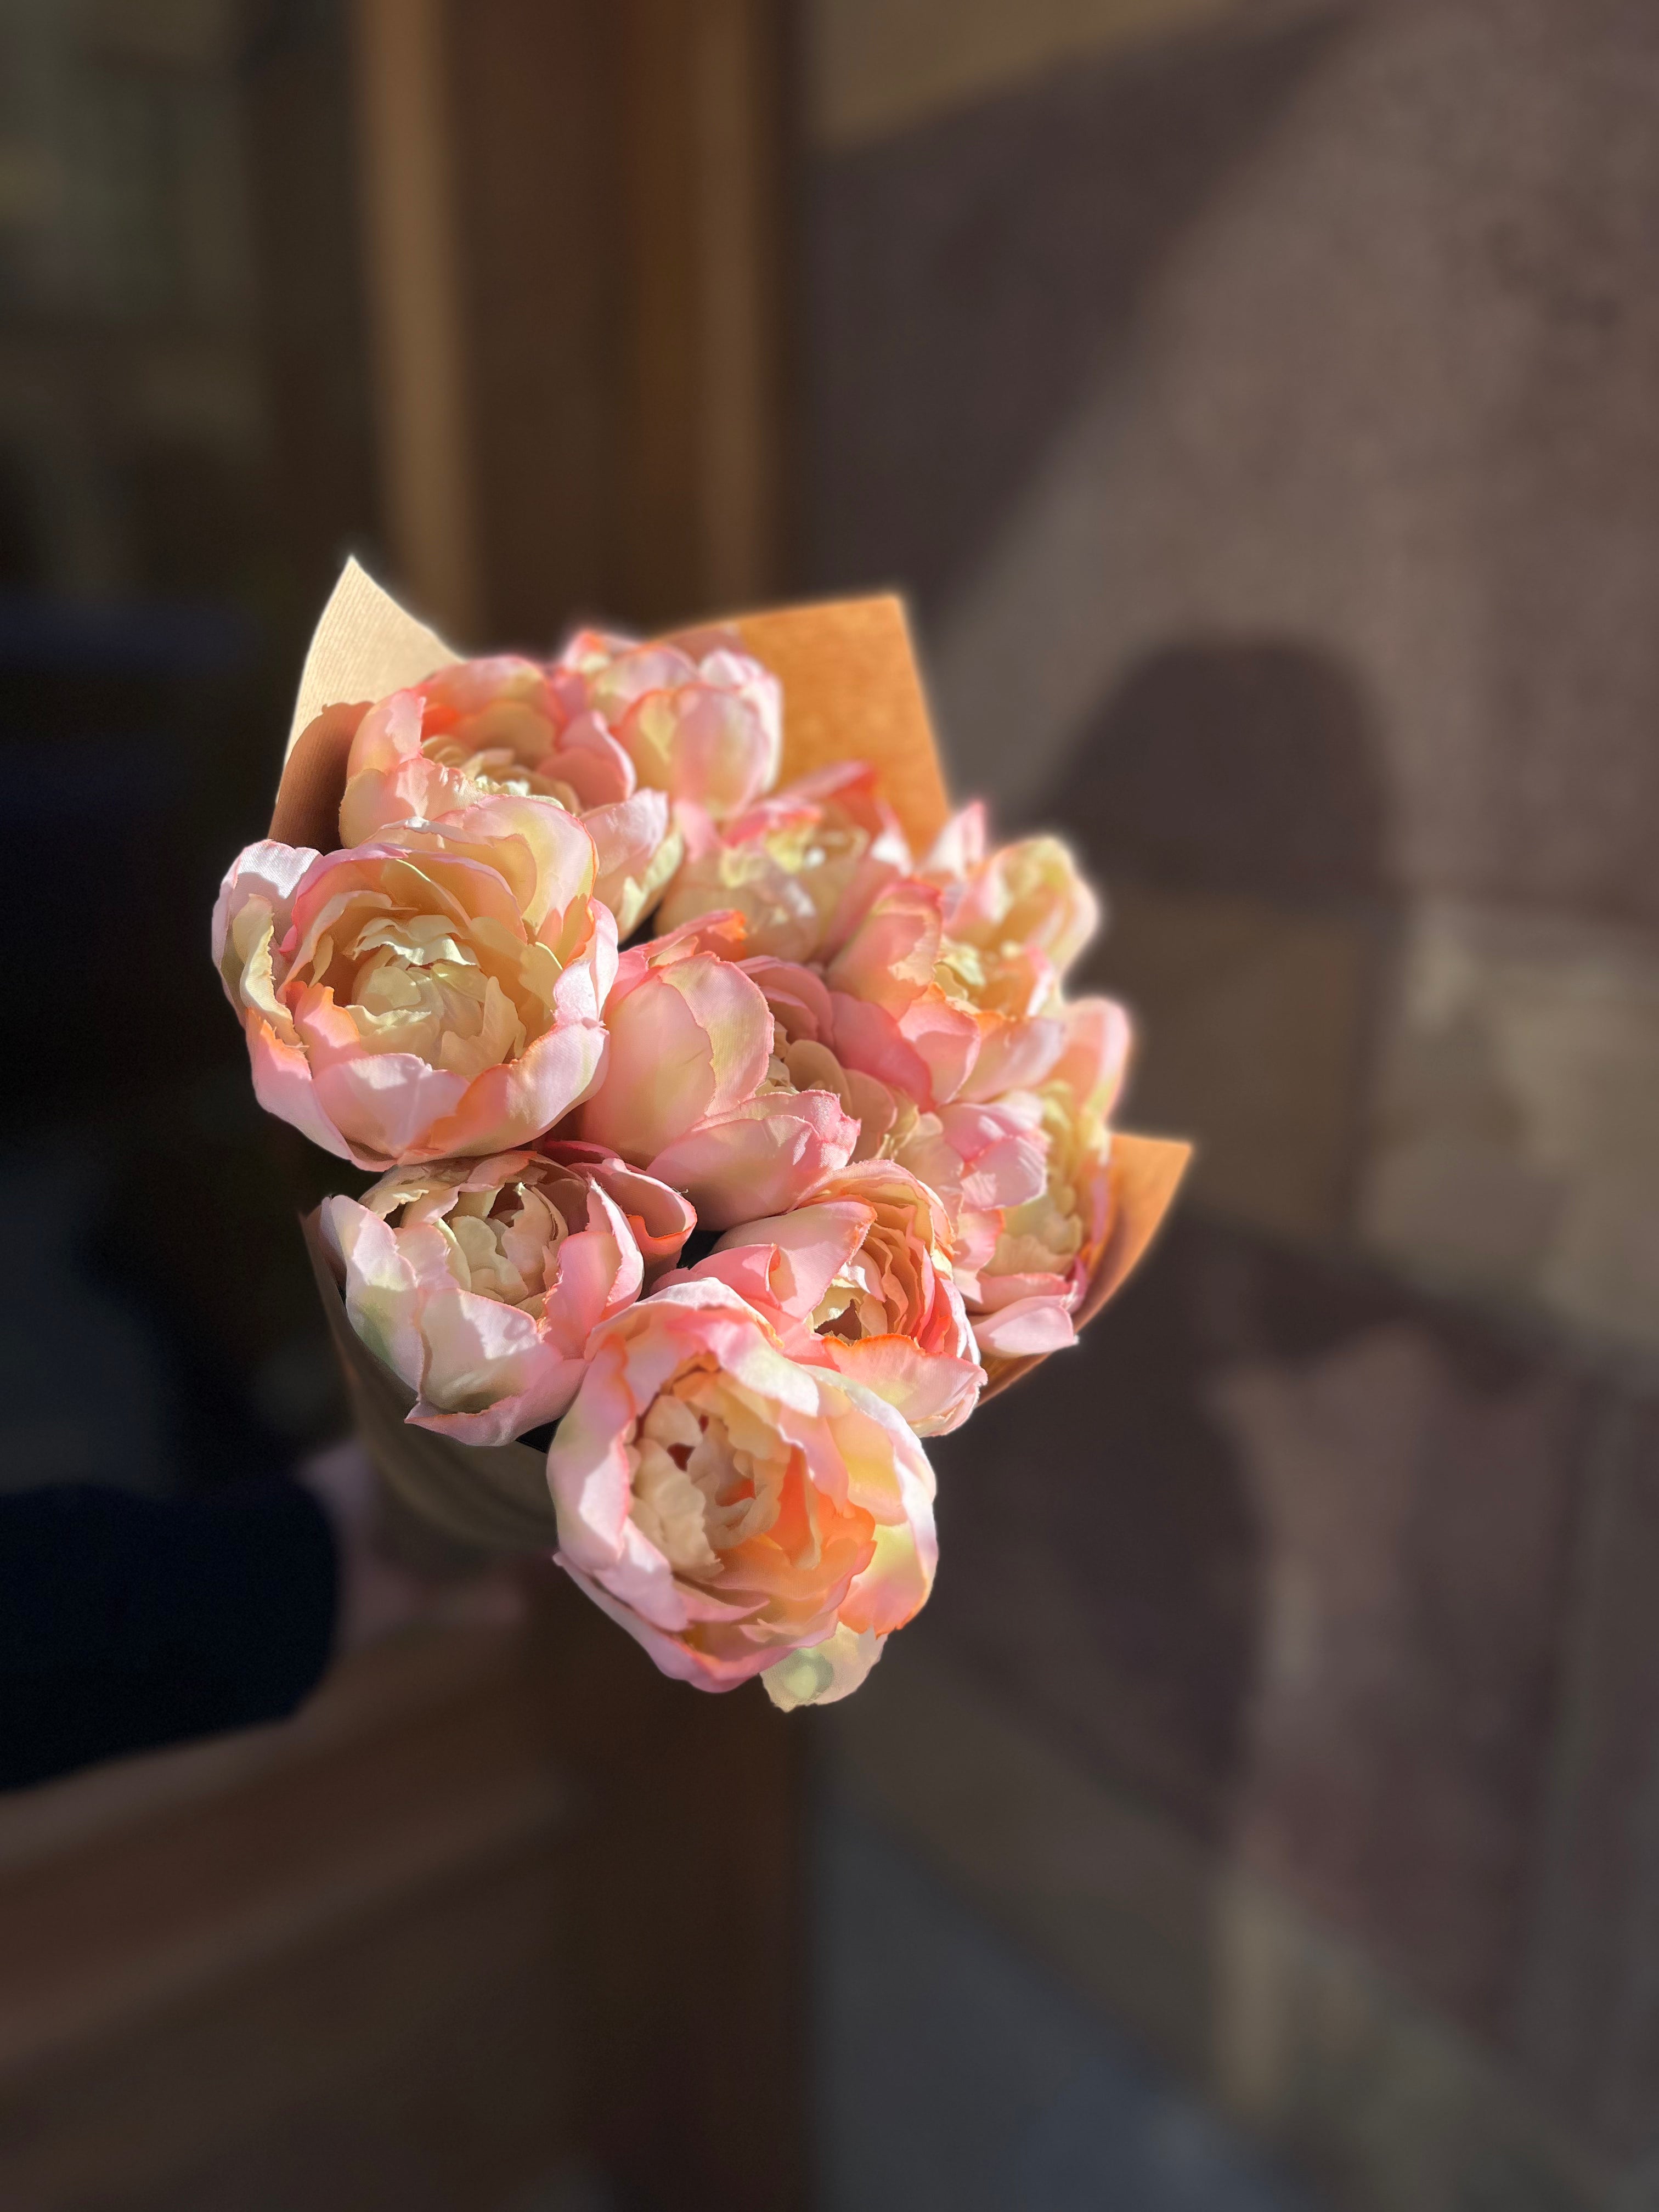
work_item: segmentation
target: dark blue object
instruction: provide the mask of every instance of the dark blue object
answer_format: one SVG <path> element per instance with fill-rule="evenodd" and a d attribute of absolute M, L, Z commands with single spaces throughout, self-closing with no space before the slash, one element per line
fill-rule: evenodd
<path fill-rule="evenodd" d="M 205 1499 L 158 1500 L 93 1486 L 55 1486 L 0 1498 L 0 1788 L 33 1783 L 100 1759 L 286 1717 L 302 1701 L 325 1671 L 333 1638 L 338 1576 L 331 1530 L 316 1499 L 294 1482 L 278 1478 L 235 1484 Z"/>
<path fill-rule="evenodd" d="M 0 667 L 36 669 L 75 674 L 194 675 L 220 673 L 241 666 L 250 659 L 258 639 L 254 625 L 239 609 L 219 603 L 155 600 L 76 600 L 0 591 Z"/>

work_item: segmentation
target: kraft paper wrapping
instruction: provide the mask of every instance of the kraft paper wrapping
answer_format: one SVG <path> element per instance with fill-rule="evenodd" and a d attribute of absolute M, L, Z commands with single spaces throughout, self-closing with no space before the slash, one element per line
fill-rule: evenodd
<path fill-rule="evenodd" d="M 872 760 L 913 848 L 925 849 L 947 818 L 950 805 L 902 600 L 886 596 L 762 611 L 675 634 L 690 643 L 731 635 L 781 680 L 785 702 L 781 781 L 788 782 L 843 759 Z M 360 1436 L 399 1504 L 458 1543 L 495 1553 L 547 1550 L 557 1540 L 543 1455 L 526 1446 L 472 1447 L 406 1423 L 414 1395 L 358 1340 L 347 1318 L 341 1288 L 312 1214 L 303 1225 L 328 1321 L 342 1363 Z M 348 562 L 319 622 L 303 670 L 269 834 L 290 844 L 335 849 L 348 751 L 362 706 L 428 675 L 459 656 L 380 587 L 354 560 Z M 1165 1216 L 1191 1154 L 1186 1143 L 1115 1132 L 1111 1152 L 1112 1224 L 1078 1321 L 1091 1319 L 1137 1265 Z M 1002 1364 L 983 1396 L 996 1395 L 1042 1362 L 1041 1355 Z"/>
<path fill-rule="evenodd" d="M 1190 1144 L 1113 1131 L 1109 1169 L 1111 1198 L 1108 1236 L 1075 1321 L 1079 1332 L 1128 1277 L 1152 1241 L 1175 1196 L 1191 1156 Z M 981 1395 L 981 1404 L 1012 1385 L 1052 1355 L 1037 1354 L 1001 1364 Z"/>

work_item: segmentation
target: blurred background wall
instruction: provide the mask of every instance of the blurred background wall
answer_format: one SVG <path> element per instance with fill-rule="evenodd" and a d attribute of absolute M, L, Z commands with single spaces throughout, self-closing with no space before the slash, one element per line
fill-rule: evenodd
<path fill-rule="evenodd" d="M 1108 879 L 1113 924 L 1091 972 L 1143 1017 L 1130 1120 L 1198 1138 L 1191 1195 L 1160 1253 L 1087 1344 L 941 1449 L 945 1571 L 902 1696 L 953 1714 L 952 1747 L 915 1772 L 897 1680 L 844 1719 L 855 1765 L 928 1850 L 1346 2203 L 1492 2206 L 1650 2201 L 1656 2133 L 1654 1510 L 1659 974 L 1650 848 L 1659 799 L 1659 421 L 1650 246 L 1659 204 L 1659 20 L 1622 0 L 1455 0 L 1355 6 L 1139 0 L 954 7 L 817 0 L 808 168 L 811 573 L 825 587 L 892 574 L 913 588 L 957 783 L 992 790 L 1009 822 L 1060 823 Z"/>
<path fill-rule="evenodd" d="M 860 1697 L 812 1731 L 820 2150 L 829 2203 L 1502 2212 L 1659 2205 L 1659 1145 L 1655 1141 L 1659 518 L 1659 20 L 1644 0 L 83 0 L 0 3 L 0 781 L 23 939 L 3 1190 L 17 1259 L 0 1287 L 0 1481 L 94 1475 L 162 1487 L 287 1460 L 342 1418 L 291 1216 L 325 1171 L 257 1109 L 202 945 L 217 874 L 264 822 L 293 672 L 340 556 L 353 549 L 461 645 L 550 646 L 583 613 L 644 626 L 793 591 L 907 590 L 956 787 L 992 793 L 1006 828 L 1057 822 L 1109 884 L 1112 921 L 1087 979 L 1129 1000 L 1144 1031 L 1128 1119 L 1199 1139 L 1191 1194 L 1152 1263 L 1087 1340 L 939 1449 L 945 1565 L 935 1601 Z"/>

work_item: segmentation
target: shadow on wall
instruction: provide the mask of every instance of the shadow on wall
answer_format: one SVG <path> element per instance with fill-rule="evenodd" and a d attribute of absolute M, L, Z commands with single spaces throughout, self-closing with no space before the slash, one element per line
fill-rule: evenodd
<path fill-rule="evenodd" d="M 1118 991 L 1141 1015 L 1146 1047 L 1126 1120 L 1197 1135 L 1203 1158 L 1178 1219 L 1142 1275 L 1072 1351 L 939 1445 L 945 1575 L 927 1622 L 1088 1767 L 1146 1796 L 1200 1839 L 1284 1882 L 1453 2014 L 1487 2033 L 1503 2019 L 1522 1948 L 1529 1825 L 1547 1747 L 1548 1684 L 1580 1448 L 1581 1393 L 1553 1359 L 1507 1346 L 1343 1255 L 1370 1086 L 1370 1047 L 1392 963 L 1391 811 L 1373 714 L 1358 682 L 1329 655 L 1286 640 L 1193 640 L 1162 648 L 1126 675 L 1042 808 L 1110 885 L 1114 922 L 1081 984 Z M 1504 1497 L 1502 1542 L 1472 1534 Z M 1408 1812 L 1399 1801 L 1408 1772 L 1425 1778 Z"/>
<path fill-rule="evenodd" d="M 1139 1018 L 1143 1045 L 1130 1096 L 1133 1121 L 1194 1136 L 1200 1151 L 1189 1197 L 1277 1235 L 1325 1241 L 1345 1237 L 1352 1218 L 1377 1035 L 1389 999 L 1398 902 L 1391 884 L 1392 811 L 1381 737 L 1370 701 L 1354 674 L 1324 650 L 1286 639 L 1197 639 L 1164 646 L 1133 666 L 1108 699 L 1036 812 L 1065 830 L 1109 896 L 1109 927 L 1081 981 L 1126 999 Z"/>
<path fill-rule="evenodd" d="M 929 1445 L 939 1472 L 942 1573 L 926 1618 L 911 1633 L 962 1650 L 1085 1767 L 1142 1790 L 1204 1842 L 1221 1846 L 1229 1836 L 1259 1639 L 1260 1538 L 1227 1431 L 1206 1396 L 1212 1356 L 1214 1272 L 1195 1269 L 1180 1224 L 1166 1245 L 1075 1349 L 1054 1358 L 1033 1381 L 984 1407 L 963 1431 Z"/>
<path fill-rule="evenodd" d="M 1197 1137 L 1200 1164 L 1182 1211 L 1209 1206 L 1284 1232 L 1333 1227 L 1352 1176 L 1371 1006 L 1380 989 L 1389 812 L 1372 715 L 1357 682 L 1328 654 L 1285 640 L 1199 640 L 1163 647 L 1128 672 L 1036 814 L 1064 828 L 1088 871 L 1109 885 L 1110 927 L 1078 984 L 1122 995 L 1138 1015 L 1145 1043 L 1127 1120 Z M 1205 1387 L 1227 1270 L 1210 1273 L 1195 1303 L 1193 1270 L 1173 1252 L 1097 1325 L 1081 1350 L 1045 1367 L 1042 1387 L 988 1407 L 947 1455 L 964 1466 L 955 1492 L 1042 1463 L 1060 1469 L 1012 1548 L 992 1502 L 947 1532 L 957 1582 L 936 1610 L 974 1613 L 981 1578 L 1000 1616 L 1037 1631 L 1020 1665 L 1042 1700 L 1062 1711 L 1109 1768 L 1138 1776 L 1201 1835 L 1224 1828 L 1256 1645 L 1256 1532 L 1230 1439 L 1206 1409 Z M 994 1530 L 996 1559 L 975 1562 L 981 1529 Z M 1071 1570 L 1079 1558 L 1097 1563 L 1081 1584 Z"/>
<path fill-rule="evenodd" d="M 1390 805 L 1380 733 L 1358 678 L 1321 647 L 1273 638 L 1185 641 L 1160 647 L 1137 662 L 1112 692 L 1037 811 L 1042 818 L 1060 819 L 1108 880 L 1118 869 L 1158 882 L 1282 900 L 1347 902 L 1380 898 L 1389 890 Z"/>

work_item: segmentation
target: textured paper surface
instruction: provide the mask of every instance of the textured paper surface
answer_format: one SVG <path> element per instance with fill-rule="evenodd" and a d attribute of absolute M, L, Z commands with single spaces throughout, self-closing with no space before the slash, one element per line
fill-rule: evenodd
<path fill-rule="evenodd" d="M 420 680 L 459 657 L 434 633 L 410 615 L 352 558 L 349 558 L 319 617 L 303 666 L 284 756 L 290 757 L 303 730 L 325 708 L 343 702 L 374 702 Z"/>
<path fill-rule="evenodd" d="M 883 790 L 917 853 L 926 852 L 949 817 L 949 802 L 902 601 L 892 595 L 780 609 L 738 617 L 733 624 L 748 651 L 780 678 L 785 699 L 782 782 L 788 783 L 836 763 L 864 759 L 878 766 Z"/>

